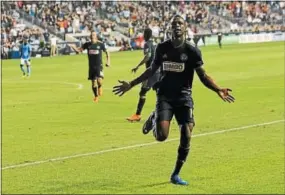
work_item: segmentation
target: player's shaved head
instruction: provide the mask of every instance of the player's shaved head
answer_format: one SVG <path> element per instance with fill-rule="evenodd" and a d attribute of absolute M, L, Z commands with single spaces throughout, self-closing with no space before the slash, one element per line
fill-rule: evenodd
<path fill-rule="evenodd" d="M 173 38 L 178 38 L 184 36 L 186 31 L 186 24 L 184 18 L 180 15 L 175 15 L 172 19 L 171 21 L 172 33 Z"/>
<path fill-rule="evenodd" d="M 144 31 L 144 38 L 147 42 L 152 36 L 152 30 L 150 28 L 146 28 Z"/>

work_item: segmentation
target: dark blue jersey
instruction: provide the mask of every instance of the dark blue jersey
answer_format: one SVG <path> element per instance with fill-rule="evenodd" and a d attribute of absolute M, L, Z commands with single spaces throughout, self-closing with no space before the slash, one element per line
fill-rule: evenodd
<path fill-rule="evenodd" d="M 106 52 L 106 49 L 104 43 L 97 41 L 96 43 L 88 42 L 84 43 L 82 47 L 83 49 L 87 49 L 88 58 L 89 62 L 89 67 L 101 67 L 102 63 L 102 51 Z"/>
<path fill-rule="evenodd" d="M 194 46 L 191 45 L 191 43 L 187 42 L 181 47 L 175 48 L 170 40 L 169 40 L 157 45 L 153 63 L 151 68 L 155 69 L 160 69 L 161 76 L 158 86 L 157 94 L 169 98 L 174 99 L 183 97 L 191 95 L 191 92 L 194 74 L 194 70 L 204 64 L 202 59 L 200 50 Z"/>
<path fill-rule="evenodd" d="M 146 63 L 146 68 L 150 67 L 151 64 L 153 60 L 155 52 L 156 45 L 154 41 L 152 40 L 147 40 L 149 41 L 145 42 L 144 47 L 144 55 L 148 55 L 149 57 L 149 59 Z"/>

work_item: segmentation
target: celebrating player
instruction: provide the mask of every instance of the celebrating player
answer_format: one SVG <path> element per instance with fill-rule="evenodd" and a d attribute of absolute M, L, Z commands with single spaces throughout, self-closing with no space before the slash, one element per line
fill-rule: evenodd
<path fill-rule="evenodd" d="M 108 51 L 106 49 L 104 43 L 103 43 L 98 40 L 96 32 L 92 31 L 90 36 L 91 40 L 90 42 L 86 42 L 81 48 L 78 48 L 73 45 L 70 45 L 74 50 L 80 53 L 81 52 L 86 49 L 87 49 L 89 64 L 89 75 L 88 79 L 91 80 L 93 93 L 94 93 L 94 97 L 93 101 L 97 103 L 99 100 L 99 96 L 101 96 L 103 92 L 102 85 L 104 76 L 103 72 L 102 57 L 102 52 L 103 50 L 106 54 L 107 60 L 106 67 L 110 67 L 110 55 Z"/>
<path fill-rule="evenodd" d="M 31 64 L 30 60 L 32 51 L 31 46 L 28 42 L 28 37 L 24 36 L 23 38 L 23 42 L 20 47 L 20 57 L 21 55 L 20 67 L 23 74 L 23 77 L 30 77 L 31 73 Z M 27 72 L 25 71 L 24 66 L 26 64 Z"/>
<path fill-rule="evenodd" d="M 132 122 L 135 121 L 140 121 L 141 119 L 141 113 L 146 100 L 146 95 L 147 93 L 153 86 L 158 80 L 160 75 L 158 71 L 154 75 L 147 80 L 142 83 L 141 89 L 139 95 L 139 101 L 137 107 L 136 113 L 130 117 L 127 118 L 127 120 Z M 134 68 L 132 70 L 134 73 L 138 70 L 141 65 L 146 64 L 146 68 L 149 68 L 153 59 L 154 55 L 155 48 L 155 44 L 153 40 L 151 39 L 152 35 L 152 30 L 148 28 L 144 30 L 144 38 L 145 42 L 144 47 L 144 57 L 140 63 Z"/>
<path fill-rule="evenodd" d="M 193 101 L 191 96 L 192 92 L 192 84 L 195 71 L 204 85 L 215 92 L 224 102 L 234 102 L 234 97 L 229 94 L 230 89 L 226 88 L 220 88 L 206 72 L 203 67 L 203 63 L 200 50 L 188 43 L 185 39 L 186 25 L 184 20 L 181 16 L 177 15 L 171 20 L 172 34 L 172 39 L 162 43 L 157 46 L 154 58 L 151 67 L 147 69 L 144 73 L 132 81 L 131 82 L 119 81 L 121 85 L 118 85 L 113 88 L 113 92 L 117 95 L 121 96 L 131 88 L 154 75 L 157 70 L 160 69 L 162 77 L 158 83 L 157 90 L 157 96 L 156 111 L 149 117 L 144 126 L 148 132 L 153 129 L 154 137 L 159 141 L 164 141 L 167 139 L 169 132 L 169 128 L 173 115 L 175 116 L 180 128 L 180 144 L 178 148 L 178 154 L 177 159 L 173 173 L 171 174 L 170 181 L 175 184 L 183 185 L 187 185 L 188 182 L 180 178 L 179 173 L 189 153 L 191 136 L 194 125 L 193 106 Z"/>

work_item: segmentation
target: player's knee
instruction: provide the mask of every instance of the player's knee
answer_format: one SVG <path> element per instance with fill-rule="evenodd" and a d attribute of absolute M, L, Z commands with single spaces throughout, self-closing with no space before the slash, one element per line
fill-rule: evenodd
<path fill-rule="evenodd" d="M 159 123 L 158 123 L 156 127 L 156 139 L 157 141 L 161 141 L 161 142 L 166 140 L 168 137 L 169 127 L 169 123 L 167 124 L 163 122 Z"/>
<path fill-rule="evenodd" d="M 140 98 L 145 99 L 146 98 L 146 94 L 149 89 L 147 88 L 141 88 L 141 89 L 139 94 Z"/>
<path fill-rule="evenodd" d="M 180 128 L 181 134 L 180 146 L 183 148 L 189 148 L 190 146 L 191 137 L 192 131 L 194 127 L 194 124 L 192 123 L 187 124 L 186 122 L 186 124 L 182 124 Z"/>
<path fill-rule="evenodd" d="M 193 124 L 195 123 L 189 123 L 188 125 L 190 132 L 191 134 L 193 130 L 195 125 Z"/>
<path fill-rule="evenodd" d="M 92 87 L 94 88 L 98 87 L 98 85 L 97 80 L 93 80 L 92 83 Z"/>
<path fill-rule="evenodd" d="M 102 78 L 98 78 L 97 80 L 98 84 L 98 86 L 102 86 L 103 82 L 103 79 Z"/>

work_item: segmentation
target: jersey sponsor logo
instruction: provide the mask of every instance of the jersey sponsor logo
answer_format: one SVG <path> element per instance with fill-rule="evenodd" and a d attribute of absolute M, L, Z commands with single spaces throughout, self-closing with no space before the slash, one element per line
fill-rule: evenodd
<path fill-rule="evenodd" d="M 188 56 L 184 53 L 182 53 L 180 56 L 181 61 L 185 62 L 186 60 L 187 62 Z"/>
<path fill-rule="evenodd" d="M 96 54 L 94 55 L 99 54 L 99 50 L 89 50 L 89 52 L 87 53 L 92 54 Z"/>
<path fill-rule="evenodd" d="M 164 59 L 167 59 L 167 54 L 165 54 L 161 57 Z"/>
<path fill-rule="evenodd" d="M 183 72 L 185 68 L 185 64 L 183 63 L 172 62 L 166 61 L 167 62 L 163 62 L 163 71 L 178 72 Z"/>

